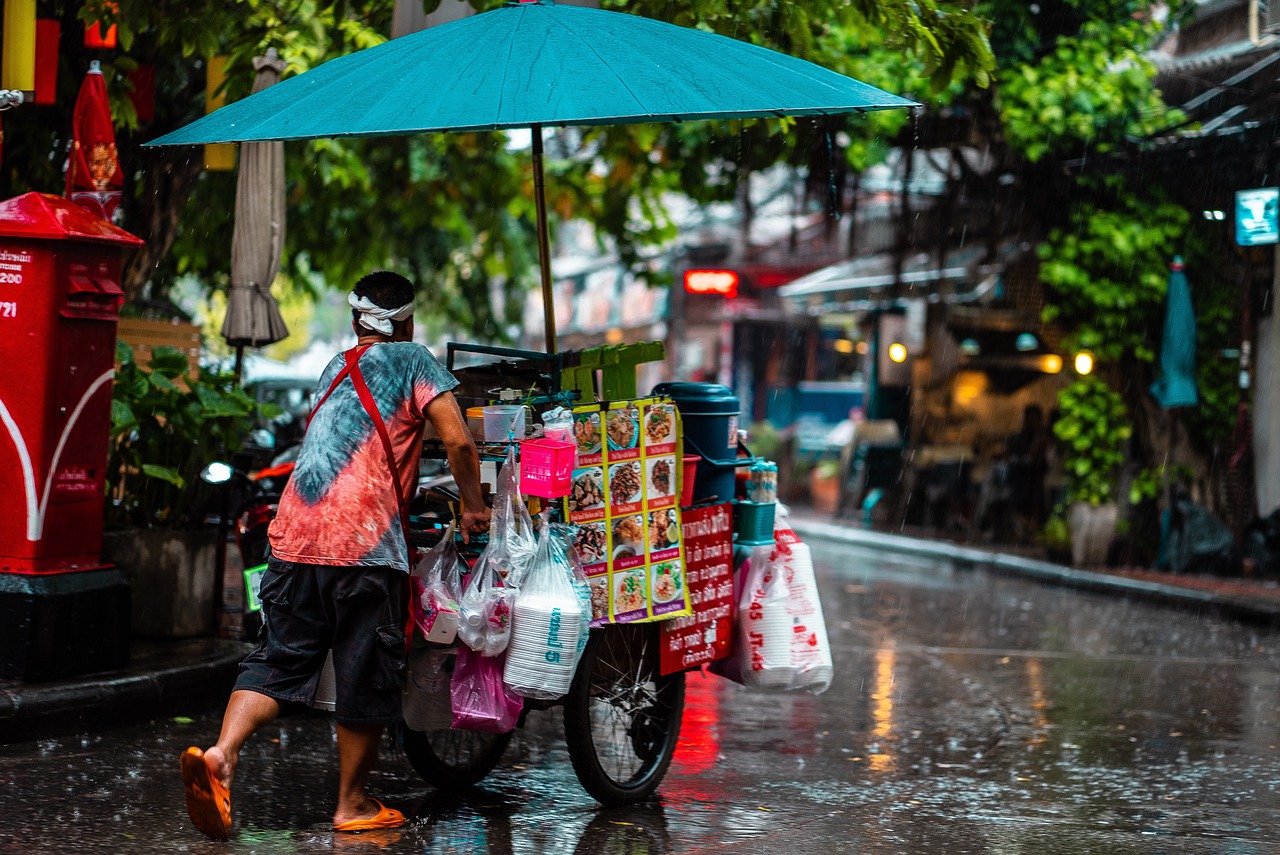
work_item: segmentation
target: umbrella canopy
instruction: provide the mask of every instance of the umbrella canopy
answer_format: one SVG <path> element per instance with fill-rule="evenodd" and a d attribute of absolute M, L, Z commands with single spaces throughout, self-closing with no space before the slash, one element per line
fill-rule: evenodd
<path fill-rule="evenodd" d="M 1167 291 L 1165 319 L 1160 356 L 1161 375 L 1150 387 L 1150 392 L 1162 408 L 1193 406 L 1198 403 L 1197 387 L 1194 379 L 1196 326 L 1189 286 L 1181 257 L 1175 257 L 1171 267 Z"/>
<path fill-rule="evenodd" d="M 289 333 L 270 288 L 280 266 L 285 232 L 285 191 L 283 142 L 258 142 L 241 145 L 236 191 L 235 218 L 231 254 L 231 287 L 221 335 L 237 349 L 237 368 L 241 360 L 243 347 L 266 345 L 286 338 Z M 259 92 L 276 83 L 286 64 L 270 48 L 266 56 L 253 59 L 257 73 L 252 92 Z"/>
<path fill-rule="evenodd" d="M 733 39 L 626 14 L 539 1 L 508 4 L 486 13 L 441 25 L 330 61 L 267 90 L 229 105 L 149 144 L 169 145 L 486 130 L 531 127 L 543 297 L 547 313 L 547 346 L 553 352 L 555 336 L 542 166 L 542 126 L 554 126 L 835 114 L 917 106 L 912 102 L 805 61 Z"/>
<path fill-rule="evenodd" d="M 111 220 L 121 201 L 123 179 L 120 171 L 112 121 L 105 84 L 98 60 L 93 60 L 79 91 L 73 113 L 73 139 L 67 171 L 65 197 L 107 220 Z"/>

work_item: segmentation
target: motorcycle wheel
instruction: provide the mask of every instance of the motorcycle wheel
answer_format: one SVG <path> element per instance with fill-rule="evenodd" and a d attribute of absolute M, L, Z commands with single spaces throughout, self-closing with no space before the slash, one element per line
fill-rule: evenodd
<path fill-rule="evenodd" d="M 564 723 L 567 748 L 577 777 L 586 791 L 604 806 L 621 806 L 643 800 L 655 791 L 668 770 L 678 742 L 685 695 L 685 673 L 659 675 L 657 627 L 650 625 L 619 625 L 593 631 L 564 704 Z"/>
<path fill-rule="evenodd" d="M 497 766 L 514 733 L 492 734 L 463 730 L 445 729 L 425 731 L 412 730 L 402 721 L 397 724 L 397 741 L 411 765 L 423 779 L 437 789 L 446 790 L 473 786 L 481 781 Z"/>

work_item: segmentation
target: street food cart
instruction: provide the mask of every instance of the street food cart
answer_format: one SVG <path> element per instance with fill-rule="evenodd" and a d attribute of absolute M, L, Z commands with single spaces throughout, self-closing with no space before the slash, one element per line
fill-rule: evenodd
<path fill-rule="evenodd" d="M 665 637 L 671 649 L 662 657 L 659 626 L 693 618 L 694 606 L 720 597 L 725 584 L 690 591 L 705 575 L 689 547 L 681 493 L 684 465 L 680 416 L 673 397 L 637 395 L 632 364 L 617 350 L 558 354 L 551 282 L 549 227 L 543 177 L 544 127 L 789 116 L 822 116 L 917 106 L 909 101 L 807 62 L 734 39 L 631 15 L 537 0 L 514 3 L 339 58 L 267 88 L 149 144 L 177 145 L 530 128 L 547 354 L 506 360 L 502 370 L 533 370 L 535 384 L 478 384 L 482 422 L 486 407 L 510 407 L 514 419 L 528 405 L 524 430 L 509 443 L 481 444 L 482 457 L 492 460 L 535 430 L 538 408 L 572 391 L 575 459 L 559 512 L 581 527 L 588 579 L 593 580 L 593 629 L 563 706 L 571 759 L 587 791 L 607 805 L 634 801 L 651 793 L 672 760 L 683 702 L 683 668 L 723 649 L 716 626 L 684 626 Z M 508 737 L 447 729 L 404 730 L 403 745 L 417 769 L 433 782 L 452 787 L 483 777 L 497 761 Z M 729 496 L 718 495 L 720 509 L 697 517 L 698 552 L 717 568 L 725 566 Z M 773 532 L 763 501 L 758 508 L 736 504 L 733 517 L 760 543 Z M 725 453 L 709 454 L 708 467 L 735 470 L 736 424 L 723 432 Z"/>

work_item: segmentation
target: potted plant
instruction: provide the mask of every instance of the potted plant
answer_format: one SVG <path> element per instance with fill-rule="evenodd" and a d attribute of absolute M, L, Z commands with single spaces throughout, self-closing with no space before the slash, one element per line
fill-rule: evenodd
<path fill-rule="evenodd" d="M 1125 461 L 1125 450 L 1131 431 L 1128 415 L 1121 396 L 1096 377 L 1086 375 L 1059 392 L 1058 401 L 1061 415 L 1052 429 L 1063 455 L 1072 559 L 1076 565 L 1100 564 L 1105 561 L 1107 550 L 1116 529 L 1118 510 L 1116 495 L 1120 473 Z"/>
<path fill-rule="evenodd" d="M 117 344 L 118 367 L 113 388 L 111 442 L 107 471 L 108 493 L 104 558 L 117 565 L 133 586 L 132 627 L 135 635 L 166 637 L 192 637 L 211 633 L 214 628 L 214 597 L 218 530 L 205 522 L 212 490 L 198 477 L 205 465 L 238 449 L 263 408 L 237 386 L 233 376 L 211 370 L 191 371 L 186 354 L 172 347 L 156 347 L 146 368 L 137 363 L 128 344 Z"/>

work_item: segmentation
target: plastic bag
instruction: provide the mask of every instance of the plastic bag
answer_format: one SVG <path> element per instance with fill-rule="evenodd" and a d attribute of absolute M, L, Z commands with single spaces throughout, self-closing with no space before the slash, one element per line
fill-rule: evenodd
<path fill-rule="evenodd" d="M 591 590 L 578 550 L 574 547 L 578 526 L 558 524 L 549 525 L 552 536 L 551 547 L 559 552 L 555 555 L 563 554 L 564 560 L 570 571 L 569 577 L 571 585 L 578 596 L 581 612 L 578 645 L 579 657 L 587 644 L 592 617 Z"/>
<path fill-rule="evenodd" d="M 499 574 L 508 588 L 518 588 L 537 547 L 537 537 L 532 519 L 522 499 L 519 488 L 519 468 L 513 447 L 509 448 L 506 460 L 499 473 L 492 509 L 488 550 Z"/>
<path fill-rule="evenodd" d="M 515 591 L 505 585 L 493 550 L 495 545 L 492 539 L 482 552 L 468 576 L 463 590 L 458 600 L 460 615 L 458 638 L 468 647 L 487 656 L 496 656 L 507 648 L 511 631 L 511 604 Z"/>
<path fill-rule="evenodd" d="M 411 592 L 410 609 L 414 624 L 427 641 L 443 644 L 452 644 L 457 637 L 460 608 L 455 595 L 461 571 L 461 560 L 454 542 L 454 528 L 451 524 L 440 542 L 426 553 L 411 572 Z"/>
<path fill-rule="evenodd" d="M 1226 575 L 1239 575 L 1241 570 L 1241 558 L 1231 530 L 1203 506 L 1181 497 L 1175 503 L 1167 545 L 1168 569 L 1175 574 L 1189 573 Z"/>
<path fill-rule="evenodd" d="M 503 681 L 503 658 L 498 656 L 485 656 L 466 648 L 460 648 L 457 653 L 450 689 L 453 728 L 492 733 L 506 733 L 515 729 L 524 701 L 517 695 L 508 690 Z"/>
<path fill-rule="evenodd" d="M 753 548 L 747 565 L 739 569 L 736 580 L 738 612 L 736 618 L 734 652 L 727 658 L 708 665 L 710 671 L 759 691 L 807 691 L 817 695 L 829 689 L 833 675 L 831 654 L 809 550 L 786 524 L 786 509 L 780 505 L 774 531 L 776 544 Z"/>
<path fill-rule="evenodd" d="M 526 697 L 542 699 L 557 699 L 568 692 L 582 647 L 580 641 L 584 625 L 582 600 L 574 586 L 572 569 L 560 534 L 553 534 L 544 516 L 538 550 L 528 570 L 513 609 L 512 633 L 503 674 L 505 683 L 515 692 Z"/>

